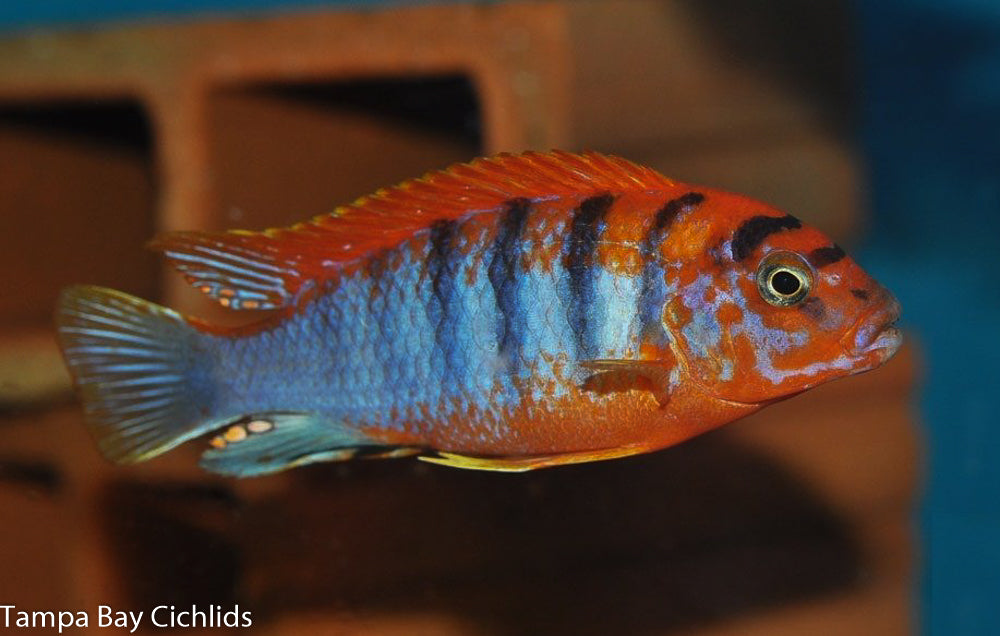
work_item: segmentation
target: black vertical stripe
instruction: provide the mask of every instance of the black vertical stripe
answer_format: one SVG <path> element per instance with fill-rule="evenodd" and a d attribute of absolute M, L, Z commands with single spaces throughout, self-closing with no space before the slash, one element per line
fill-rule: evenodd
<path fill-rule="evenodd" d="M 662 333 L 662 323 L 660 317 L 661 305 L 665 301 L 662 282 L 657 281 L 657 277 L 662 278 L 664 268 L 655 254 L 676 218 L 681 212 L 700 205 L 705 199 L 705 195 L 698 192 L 689 192 L 667 202 L 657 212 L 641 244 L 641 251 L 645 261 L 642 277 L 642 285 L 638 298 L 636 312 L 639 322 L 639 333 L 644 339 L 655 333 Z"/>
<path fill-rule="evenodd" d="M 666 203 L 657 213 L 646 235 L 643 244 L 644 248 L 653 251 L 662 241 L 670 225 L 681 212 L 701 204 L 705 198 L 704 194 L 697 192 L 689 192 Z"/>
<path fill-rule="evenodd" d="M 567 314 L 570 326 L 576 339 L 578 359 L 594 358 L 596 346 L 593 330 L 594 326 L 590 311 L 595 310 L 594 283 L 596 260 L 596 253 L 598 242 L 606 224 L 604 220 L 614 200 L 613 195 L 607 194 L 586 198 L 574 212 L 570 225 L 568 239 L 565 250 L 565 264 L 569 281 L 570 301 Z"/>
<path fill-rule="evenodd" d="M 523 197 L 505 202 L 505 209 L 498 221 L 497 231 L 487 272 L 500 318 L 498 326 L 498 347 L 500 355 L 508 360 L 508 372 L 514 376 L 518 372 L 517 358 L 523 332 L 524 322 L 518 305 L 516 280 L 517 264 L 520 253 L 520 244 L 531 206 L 531 201 Z"/>
<path fill-rule="evenodd" d="M 432 292 L 427 305 L 429 319 L 435 330 L 435 357 L 439 356 L 444 363 L 446 386 L 449 382 L 447 377 L 455 372 L 454 360 L 450 359 L 449 354 L 453 349 L 455 327 L 454 323 L 455 313 L 452 303 L 455 287 L 456 267 L 453 258 L 457 222 L 453 220 L 440 220 L 431 224 L 426 268 Z"/>
<path fill-rule="evenodd" d="M 391 257 L 390 251 L 385 251 L 368 261 L 368 275 L 371 281 L 371 291 L 369 295 L 367 309 L 370 322 L 378 332 L 380 346 L 376 348 L 376 354 L 379 358 L 378 362 L 384 366 L 391 354 L 389 348 L 391 325 L 389 301 L 389 289 L 392 280 L 388 262 Z M 336 332 L 340 329 L 339 325 L 332 325 L 331 329 Z"/>
<path fill-rule="evenodd" d="M 750 218 L 739 226 L 734 235 L 731 246 L 733 258 L 738 261 L 748 257 L 768 236 L 781 231 L 801 228 L 801 221 L 790 215 L 778 217 L 761 215 Z"/>
<path fill-rule="evenodd" d="M 808 256 L 808 260 L 814 267 L 818 269 L 837 262 L 843 259 L 846 255 L 842 248 L 835 244 L 833 246 L 818 248 L 811 251 Z"/>

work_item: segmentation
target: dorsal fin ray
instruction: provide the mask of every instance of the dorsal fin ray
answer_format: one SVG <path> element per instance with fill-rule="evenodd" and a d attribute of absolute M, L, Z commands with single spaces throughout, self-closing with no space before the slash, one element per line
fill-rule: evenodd
<path fill-rule="evenodd" d="M 168 234 L 155 240 L 150 247 L 163 252 L 171 264 L 183 273 L 191 285 L 231 308 L 264 309 L 293 306 L 316 283 L 330 276 L 339 266 L 377 250 L 395 246 L 435 221 L 458 219 L 477 212 L 495 210 L 509 200 L 585 196 L 602 192 L 657 191 L 672 187 L 675 183 L 655 171 L 617 157 L 591 152 L 576 154 L 560 151 L 541 153 L 531 151 L 516 155 L 502 154 L 458 164 L 377 192 L 325 214 L 287 228 L 268 229 L 262 232 L 232 231 L 218 233 L 182 232 Z"/>

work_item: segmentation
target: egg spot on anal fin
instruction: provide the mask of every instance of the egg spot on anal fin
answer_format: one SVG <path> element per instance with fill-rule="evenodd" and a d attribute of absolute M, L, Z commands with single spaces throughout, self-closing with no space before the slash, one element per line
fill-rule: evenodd
<path fill-rule="evenodd" d="M 247 438 L 247 430 L 241 425 L 233 425 L 223 435 L 224 440 L 229 443 L 234 443 L 239 442 Z"/>
<path fill-rule="evenodd" d="M 212 438 L 209 445 L 216 449 L 222 449 L 232 444 L 240 443 L 252 436 L 261 434 L 272 431 L 275 427 L 274 422 L 264 419 L 252 419 L 244 418 L 227 428 L 225 432 Z"/>
<path fill-rule="evenodd" d="M 230 476 L 249 476 L 267 474 L 310 463 L 345 460 L 356 456 L 360 449 L 372 449 L 372 454 L 392 450 L 393 445 L 378 441 L 357 430 L 317 413 L 303 412 L 270 412 L 248 415 L 237 419 L 208 443 L 210 448 L 203 453 L 200 464 L 206 470 Z"/>
<path fill-rule="evenodd" d="M 250 421 L 246 424 L 246 428 L 249 433 L 258 434 L 268 432 L 274 429 L 274 423 L 268 420 L 258 419 Z"/>

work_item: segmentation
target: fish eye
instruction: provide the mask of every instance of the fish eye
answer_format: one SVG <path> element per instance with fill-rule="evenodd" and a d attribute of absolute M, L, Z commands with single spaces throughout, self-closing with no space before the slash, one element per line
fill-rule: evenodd
<path fill-rule="evenodd" d="M 811 270 L 804 260 L 796 254 L 791 252 L 772 252 L 766 256 L 759 266 L 756 277 L 758 289 L 763 299 L 770 304 L 779 307 L 788 307 L 799 303 L 807 297 L 812 286 L 813 279 Z"/>

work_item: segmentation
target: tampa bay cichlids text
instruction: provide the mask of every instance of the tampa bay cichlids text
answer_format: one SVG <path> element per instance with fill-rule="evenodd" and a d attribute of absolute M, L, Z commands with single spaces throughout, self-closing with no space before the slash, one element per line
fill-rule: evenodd
<path fill-rule="evenodd" d="M 18 610 L 15 605 L 0 605 L 3 615 L 3 627 L 8 628 L 24 628 L 57 629 L 60 635 L 66 628 L 106 627 L 127 628 L 131 634 L 138 630 L 146 613 L 142 611 L 117 611 L 106 605 L 99 605 L 93 615 L 96 620 L 92 622 L 92 613 L 84 611 L 53 610 L 33 611 Z M 160 628 L 252 627 L 251 611 L 245 610 L 241 611 L 238 604 L 224 611 L 221 605 L 209 606 L 206 610 L 194 605 L 189 609 L 176 607 L 172 605 L 158 605 L 148 612 L 148 620 L 152 626 Z"/>

